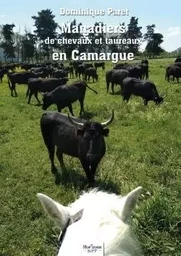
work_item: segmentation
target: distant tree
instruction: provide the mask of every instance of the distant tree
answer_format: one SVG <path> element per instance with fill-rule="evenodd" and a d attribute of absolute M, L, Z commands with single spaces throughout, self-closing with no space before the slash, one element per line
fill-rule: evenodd
<path fill-rule="evenodd" d="M 32 18 L 35 22 L 35 25 L 36 29 L 34 32 L 40 42 L 39 42 L 42 49 L 45 53 L 45 56 L 47 56 L 48 61 L 50 57 L 50 52 L 53 50 L 54 44 L 45 44 L 45 38 L 46 40 L 49 36 L 50 39 L 56 39 L 57 35 L 56 28 L 57 30 L 58 24 L 54 21 L 55 15 L 53 15 L 51 10 L 49 9 L 45 9 L 47 10 L 40 10 L 42 11 L 38 12 L 38 16 L 32 16 Z"/>
<path fill-rule="evenodd" d="M 14 35 L 14 42 L 15 52 L 17 57 L 17 61 L 19 62 L 22 56 L 21 57 L 21 53 L 22 43 L 23 35 L 20 34 L 20 30 L 19 32 L 15 32 Z"/>
<path fill-rule="evenodd" d="M 112 44 L 108 44 L 107 46 L 109 50 L 109 51 L 114 52 L 123 52 L 127 50 L 127 45 L 125 44 L 116 43 Z M 126 36 L 126 32 L 124 33 L 115 33 L 107 36 L 111 39 L 117 40 L 122 39 L 124 39 Z M 125 26 L 125 23 L 121 23 L 123 24 L 119 24 L 119 26 Z M 117 42 L 119 42 L 118 40 Z"/>
<path fill-rule="evenodd" d="M 160 52 L 161 54 L 164 50 L 160 47 L 160 45 L 163 41 L 163 35 L 159 33 L 154 33 L 151 41 L 149 41 L 145 49 L 146 49 L 147 52 L 149 57 L 151 57 L 152 55 L 153 59 L 155 55 L 160 55 Z"/>
<path fill-rule="evenodd" d="M 155 24 L 151 24 L 153 25 L 148 25 L 146 26 L 147 30 L 147 31 L 144 35 L 144 40 L 148 41 L 148 42 L 152 40 L 156 25 L 155 27 Z"/>
<path fill-rule="evenodd" d="M 22 43 L 22 56 L 24 61 L 30 61 L 30 58 L 33 62 L 33 58 L 35 53 L 36 47 L 35 48 L 36 40 L 36 36 L 33 34 L 29 33 L 26 31 L 25 30 L 25 35 L 23 36 Z"/>
<path fill-rule="evenodd" d="M 155 27 L 157 27 L 153 24 L 147 26 L 147 31 L 144 36 L 144 38 L 147 42 L 146 48 L 145 49 L 147 53 L 147 54 L 150 58 L 153 57 L 153 59 L 155 55 L 159 55 L 164 51 L 161 47 L 160 45 L 163 41 L 163 35 L 159 33 L 155 33 Z"/>
<path fill-rule="evenodd" d="M 107 46 L 109 50 L 111 53 L 115 52 L 119 52 L 119 45 L 117 44 L 108 44 Z M 118 39 L 118 35 L 112 35 L 108 38 L 113 39 Z"/>
<path fill-rule="evenodd" d="M 13 28 L 16 26 L 13 24 L 6 24 L 2 26 L 2 35 L 3 39 L 1 43 L 1 47 L 2 47 L 4 51 L 4 54 L 5 62 L 7 58 L 11 58 L 12 60 L 12 62 L 15 57 L 15 48 L 13 39 L 14 35 Z"/>
<path fill-rule="evenodd" d="M 0 24 L 0 45 L 2 43 L 3 37 L 2 30 L 2 26 Z"/>
<path fill-rule="evenodd" d="M 126 38 L 134 39 L 138 39 L 142 38 L 142 33 L 141 31 L 142 27 L 140 26 L 138 26 L 138 18 L 134 17 L 131 17 L 130 22 L 128 25 L 128 28 L 126 34 Z M 133 52 L 135 54 L 138 52 L 139 48 L 140 45 L 136 44 L 132 44 L 128 45 L 128 50 L 129 52 Z"/>

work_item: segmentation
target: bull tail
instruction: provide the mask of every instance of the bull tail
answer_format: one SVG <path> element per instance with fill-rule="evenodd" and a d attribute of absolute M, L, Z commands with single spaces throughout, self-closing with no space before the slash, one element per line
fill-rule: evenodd
<path fill-rule="evenodd" d="M 86 84 L 86 88 L 87 87 L 95 93 L 98 94 L 98 92 L 90 87 Z"/>

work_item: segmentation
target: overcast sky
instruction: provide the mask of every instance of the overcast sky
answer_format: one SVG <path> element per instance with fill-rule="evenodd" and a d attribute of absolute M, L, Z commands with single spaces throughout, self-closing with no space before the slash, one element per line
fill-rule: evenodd
<path fill-rule="evenodd" d="M 139 18 L 139 26 L 142 26 L 142 33 L 146 33 L 146 25 L 156 24 L 156 32 L 162 33 L 164 37 L 164 42 L 161 47 L 168 51 L 172 51 L 181 46 L 181 0 L 173 0 L 168 2 L 161 0 L 154 0 L 150 1 L 140 0 L 109 0 L 105 1 L 87 0 L 37 0 L 26 1 L 18 0 L 10 0 L 8 1 L 2 1 L 0 11 L 0 25 L 15 23 L 17 32 L 20 29 L 23 34 L 25 27 L 33 32 L 34 28 L 34 22 L 31 16 L 37 15 L 37 13 L 43 9 L 51 9 L 55 17 L 55 21 L 60 24 L 68 21 L 72 21 L 76 17 L 77 22 L 81 22 L 86 25 L 92 25 L 96 22 L 102 21 L 108 25 L 117 25 L 120 23 L 125 22 L 127 25 L 132 15 Z M 129 16 L 109 16 L 106 14 L 105 16 L 92 18 L 88 16 L 60 16 L 60 8 L 73 9 L 84 9 L 88 8 L 94 10 L 103 9 L 107 12 L 107 8 L 120 9 L 129 9 Z"/>

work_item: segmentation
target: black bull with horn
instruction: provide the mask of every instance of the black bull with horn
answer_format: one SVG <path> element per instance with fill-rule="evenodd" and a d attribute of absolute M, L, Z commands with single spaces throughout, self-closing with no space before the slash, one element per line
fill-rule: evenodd
<path fill-rule="evenodd" d="M 40 123 L 42 135 L 46 146 L 48 150 L 49 156 L 51 163 L 51 170 L 55 177 L 55 182 L 58 184 L 60 181 L 60 176 L 55 166 L 54 161 L 55 145 L 57 148 L 56 154 L 62 168 L 64 171 L 65 167 L 63 160 L 63 153 L 79 159 L 86 174 L 89 183 L 93 183 L 95 180 L 95 175 L 96 169 L 99 163 L 104 155 L 106 151 L 106 147 L 105 143 L 104 136 L 108 136 L 109 132 L 109 128 L 105 128 L 112 122 L 114 118 L 114 111 L 112 111 L 112 115 L 107 121 L 102 123 L 89 121 L 78 118 L 68 116 L 64 114 L 56 112 L 47 112 L 43 114 Z"/>

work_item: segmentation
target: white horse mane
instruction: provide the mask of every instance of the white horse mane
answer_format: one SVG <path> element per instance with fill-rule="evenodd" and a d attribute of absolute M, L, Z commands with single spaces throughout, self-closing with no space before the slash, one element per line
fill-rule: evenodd
<path fill-rule="evenodd" d="M 70 225 L 67 229 L 64 240 L 58 255 L 65 256 L 77 256 L 81 255 L 80 248 L 81 244 L 88 240 L 91 244 L 92 241 L 102 241 L 104 244 L 104 256 L 139 256 L 143 255 L 138 242 L 131 230 L 128 224 L 130 218 L 133 210 L 135 208 L 137 200 L 141 192 L 142 188 L 138 187 L 125 196 L 124 197 L 113 194 L 110 194 L 94 189 L 82 195 L 73 203 L 66 207 L 60 204 L 44 194 L 38 193 L 37 195 L 41 203 L 51 219 L 52 219 L 61 230 L 65 228 L 69 219 L 73 219 L 76 214 L 82 210 L 83 210 L 82 218 L 78 221 Z"/>

